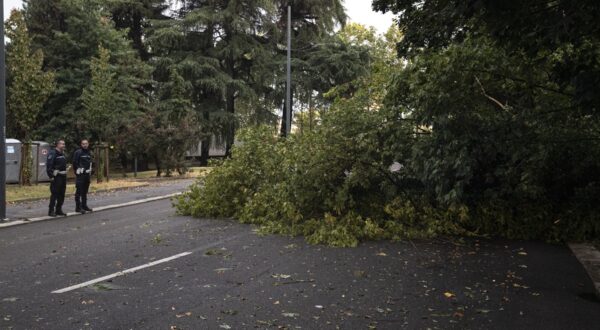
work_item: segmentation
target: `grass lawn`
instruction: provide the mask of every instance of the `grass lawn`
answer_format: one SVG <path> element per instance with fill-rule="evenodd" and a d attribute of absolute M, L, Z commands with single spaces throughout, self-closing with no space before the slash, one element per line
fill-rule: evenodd
<path fill-rule="evenodd" d="M 172 173 L 171 178 L 193 178 L 198 177 L 204 175 L 212 169 L 208 167 L 190 167 L 187 173 L 180 175 L 176 172 Z M 137 179 L 147 179 L 156 178 L 156 170 L 151 170 L 149 171 L 137 172 Z M 116 172 L 111 173 L 110 177 L 116 179 L 123 179 L 123 172 Z M 127 172 L 127 179 L 134 179 L 134 172 Z M 162 178 L 166 178 L 163 171 Z"/>
<path fill-rule="evenodd" d="M 31 199 L 42 198 L 48 198 L 50 194 L 49 189 L 49 183 L 39 183 L 41 184 L 29 186 L 6 185 L 6 196 L 7 202 L 14 202 Z M 112 180 L 108 183 L 104 182 L 97 185 L 94 180 L 90 186 L 90 192 L 115 189 L 120 188 L 131 188 L 146 185 L 147 183 L 141 181 L 125 180 Z M 66 194 L 74 194 L 75 190 L 75 186 L 74 183 L 68 183 L 67 187 Z"/>
<path fill-rule="evenodd" d="M 96 183 L 95 177 L 92 177 L 92 182 L 90 186 L 90 192 L 104 191 L 121 188 L 132 188 L 146 185 L 150 182 L 152 178 L 156 178 L 156 171 L 147 171 L 143 172 L 139 172 L 136 178 L 133 177 L 133 173 L 128 173 L 125 179 L 122 173 L 112 173 L 110 182 Z M 32 199 L 45 198 L 49 198 L 49 183 L 39 183 L 41 184 L 29 186 L 6 185 L 6 196 L 7 202 L 15 202 Z M 190 168 L 187 173 L 181 176 L 174 172 L 171 178 L 195 178 L 207 174 L 211 169 L 209 168 L 196 167 Z M 74 194 L 75 190 L 75 186 L 73 182 L 69 182 L 67 186 L 66 195 Z M 163 177 L 166 181 L 168 178 Z"/>

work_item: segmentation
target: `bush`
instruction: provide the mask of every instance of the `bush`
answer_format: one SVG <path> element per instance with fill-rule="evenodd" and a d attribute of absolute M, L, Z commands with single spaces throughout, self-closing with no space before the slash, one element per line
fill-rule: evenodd
<path fill-rule="evenodd" d="M 442 213 L 430 208 L 419 212 L 411 202 L 402 203 L 398 196 L 399 191 L 391 179 L 387 163 L 371 149 L 377 149 L 377 132 L 379 113 L 349 108 L 343 111 L 333 109 L 323 115 L 323 124 L 313 132 L 292 136 L 287 139 L 277 138 L 274 129 L 264 126 L 243 131 L 239 137 L 240 144 L 233 147 L 232 157 L 194 184 L 189 191 L 178 198 L 175 205 L 180 214 L 202 217 L 235 218 L 242 222 L 260 226 L 261 232 L 289 235 L 304 235 L 310 243 L 342 247 L 353 246 L 364 240 L 417 238 L 432 237 L 441 234 L 465 233 L 451 221 L 445 221 L 446 217 L 455 216 L 455 212 Z"/>
<path fill-rule="evenodd" d="M 341 246 L 354 246 L 363 240 L 386 239 L 394 240 L 428 238 L 444 235 L 478 235 L 553 241 L 596 240 L 600 237 L 600 214 L 597 202 L 600 197 L 600 148 L 597 118 L 572 103 L 568 96 L 547 80 L 546 70 L 525 54 L 504 52 L 486 39 L 469 39 L 438 52 L 426 52 L 408 62 L 390 77 L 376 71 L 377 80 L 357 82 L 353 92 L 331 90 L 330 96 L 337 98 L 329 110 L 319 113 L 320 122 L 314 130 L 281 139 L 268 126 L 247 130 L 239 137 L 242 144 L 234 147 L 232 156 L 179 199 L 176 204 L 179 213 L 202 217 L 231 217 L 260 226 L 263 232 L 305 236 L 309 242 Z M 372 100 L 370 94 L 385 95 L 385 99 Z M 389 166 L 396 162 L 401 165 L 392 173 Z M 392 80 L 389 86 L 380 85 L 385 80 Z"/>

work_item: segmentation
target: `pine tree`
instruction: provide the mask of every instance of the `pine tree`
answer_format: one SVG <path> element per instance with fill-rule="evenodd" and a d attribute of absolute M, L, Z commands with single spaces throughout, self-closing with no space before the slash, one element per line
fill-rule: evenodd
<path fill-rule="evenodd" d="M 269 37 L 273 32 L 274 27 L 272 19 L 275 8 L 273 2 L 268 0 L 221 0 L 209 2 L 203 1 L 193 2 L 190 7 L 184 9 L 183 24 L 190 29 L 204 30 L 210 32 L 207 36 L 210 43 L 205 53 L 206 57 L 200 59 L 201 65 L 215 65 L 215 73 L 211 93 L 218 98 L 223 106 L 218 114 L 217 120 L 222 119 L 219 125 L 225 137 L 226 151 L 228 155 L 234 142 L 236 126 L 236 101 L 243 97 L 251 97 L 256 93 L 256 87 L 252 83 L 252 69 L 261 64 L 267 62 L 271 55 Z"/>
<path fill-rule="evenodd" d="M 131 40 L 133 48 L 137 50 L 141 59 L 146 62 L 150 59 L 151 55 L 146 43 L 145 38 L 147 31 L 151 26 L 151 20 L 166 19 L 164 12 L 169 8 L 169 4 L 163 0 L 115 0 L 110 2 L 110 12 L 116 28 L 119 30 L 127 30 L 128 38 Z"/>
<path fill-rule="evenodd" d="M 208 156 L 208 146 L 213 135 L 218 139 L 224 136 L 228 150 L 233 143 L 235 128 L 235 102 L 239 96 L 253 94 L 253 90 L 249 87 L 247 75 L 252 64 L 263 52 L 264 47 L 259 40 L 264 38 L 259 35 L 266 30 L 261 27 L 269 23 L 268 17 L 271 1 L 204 1 L 198 0 L 185 2 L 173 19 L 158 22 L 149 38 L 153 50 L 156 56 L 156 65 L 155 77 L 160 85 L 167 82 L 172 71 L 176 70 L 191 87 L 189 97 L 191 108 L 198 114 L 204 137 L 201 161 L 206 164 Z"/>
<path fill-rule="evenodd" d="M 197 145 L 201 139 L 201 135 L 197 118 L 197 114 L 192 111 L 189 99 L 189 86 L 182 77 L 176 70 L 172 70 L 170 74 L 169 81 L 161 86 L 160 95 L 161 100 L 158 104 L 158 112 L 157 145 L 159 146 L 155 151 L 162 153 L 161 159 L 164 159 L 164 167 L 168 177 L 174 170 L 181 174 L 185 172 L 185 168 L 184 159 L 186 151 Z"/>

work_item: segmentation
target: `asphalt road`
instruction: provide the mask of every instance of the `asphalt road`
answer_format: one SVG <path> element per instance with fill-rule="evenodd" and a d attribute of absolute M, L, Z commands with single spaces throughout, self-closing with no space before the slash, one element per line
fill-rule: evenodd
<path fill-rule="evenodd" d="M 425 328 L 520 329 L 597 329 L 600 322 L 600 304 L 592 298 L 593 287 L 585 272 L 566 247 L 537 243 L 499 241 L 431 242 L 371 242 L 354 249 L 339 249 L 308 245 L 300 238 L 257 235 L 252 227 L 225 220 L 200 220 L 175 215 L 168 200 L 10 228 L 0 229 L 0 329 L 244 329 L 248 328 L 329 329 L 421 329 Z M 85 287 L 62 293 L 51 293 L 94 279 L 173 256 L 178 258 Z"/>
<path fill-rule="evenodd" d="M 128 202 L 153 197 L 167 195 L 185 190 L 196 179 L 177 179 L 173 180 L 158 180 L 150 181 L 150 186 L 131 188 L 122 190 L 98 192 L 89 194 L 88 199 L 88 203 L 91 208 Z M 44 216 L 48 214 L 48 204 L 49 200 L 38 200 L 36 201 L 12 203 L 7 206 L 7 217 L 12 220 L 24 219 L 28 218 Z M 75 212 L 75 207 L 74 196 L 66 196 L 63 208 L 64 212 Z"/>

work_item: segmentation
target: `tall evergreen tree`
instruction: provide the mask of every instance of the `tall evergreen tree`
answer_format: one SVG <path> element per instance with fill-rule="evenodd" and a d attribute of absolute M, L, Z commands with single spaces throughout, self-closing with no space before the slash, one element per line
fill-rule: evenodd
<path fill-rule="evenodd" d="M 164 0 L 115 0 L 110 2 L 110 12 L 116 28 L 120 30 L 126 30 L 133 47 L 139 52 L 140 58 L 144 61 L 148 61 L 151 55 L 146 43 L 145 38 L 147 31 L 151 26 L 152 20 L 163 19 L 167 18 L 164 13 L 169 7 L 169 2 Z"/>
<path fill-rule="evenodd" d="M 10 41 L 7 54 L 8 92 L 7 104 L 8 108 L 8 133 L 23 141 L 20 180 L 22 184 L 29 184 L 32 174 L 30 145 L 32 138 L 32 131 L 35 127 L 40 113 L 45 102 L 54 89 L 54 72 L 44 72 L 42 68 L 44 56 L 41 50 L 31 51 L 31 40 L 21 11 L 13 10 L 6 24 L 6 34 Z"/>
<path fill-rule="evenodd" d="M 294 106 L 294 100 L 300 97 L 307 99 L 313 92 L 311 84 L 305 79 L 309 63 L 307 63 L 308 57 L 321 47 L 326 47 L 335 32 L 336 27 L 344 26 L 346 22 L 346 16 L 342 1 L 338 0 L 308 0 L 304 1 L 298 0 L 277 0 L 277 44 L 281 46 L 277 48 L 278 70 L 278 75 L 276 91 L 271 95 L 276 98 L 276 105 L 283 105 L 282 109 L 281 134 L 285 136 L 285 130 L 287 119 L 287 110 L 285 106 L 285 63 L 287 19 L 288 5 L 291 5 L 292 31 L 292 100 L 292 110 Z"/>
<path fill-rule="evenodd" d="M 203 116 L 212 126 L 224 131 L 228 152 L 234 140 L 235 130 L 240 108 L 246 112 L 248 122 L 273 121 L 273 110 L 281 106 L 285 88 L 285 33 L 288 1 L 266 1 L 221 0 L 217 1 L 186 1 L 178 12 L 176 19 L 169 21 L 154 33 L 154 50 L 163 46 L 170 51 L 162 54 L 162 64 L 176 64 L 185 66 L 184 77 L 198 86 L 197 91 L 201 91 L 194 99 L 195 108 L 202 110 Z M 303 52 L 294 53 L 294 70 L 305 74 L 308 55 L 333 34 L 336 26 L 344 25 L 345 19 L 344 10 L 340 0 L 292 2 L 292 14 L 294 33 L 294 47 L 301 48 Z M 212 104 L 208 107 L 198 105 L 208 100 Z M 294 80 L 300 81 L 299 74 Z M 304 84 L 298 89 L 304 89 Z"/>
<path fill-rule="evenodd" d="M 40 48 L 45 45 L 50 45 L 53 38 L 53 31 L 64 31 L 66 27 L 65 15 L 61 8 L 61 4 L 64 0 L 23 0 L 24 16 L 35 47 Z"/>
<path fill-rule="evenodd" d="M 269 56 L 269 35 L 272 31 L 273 1 L 261 0 L 244 1 L 238 0 L 220 0 L 218 1 L 186 1 L 177 13 L 175 19 L 157 24 L 157 28 L 151 35 L 152 48 L 157 52 L 157 65 L 156 76 L 158 80 L 165 80 L 172 67 L 176 68 L 193 87 L 190 97 L 192 108 L 199 113 L 205 132 L 211 132 L 218 137 L 224 136 L 228 154 L 234 140 L 235 128 L 236 101 L 242 97 L 248 97 L 256 93 L 250 82 L 249 76 L 253 67 Z M 203 141 L 203 155 L 207 156 L 210 141 Z"/>
<path fill-rule="evenodd" d="M 194 9 L 185 16 L 185 23 L 198 27 L 209 27 L 214 32 L 212 42 L 215 46 L 206 54 L 214 61 L 218 62 L 219 75 L 220 79 L 221 97 L 224 101 L 225 111 L 228 121 L 224 127 L 225 141 L 228 155 L 234 142 L 236 124 L 234 120 L 237 100 L 244 95 L 251 95 L 255 92 L 250 83 L 249 75 L 253 66 L 263 61 L 269 54 L 269 36 L 273 30 L 271 18 L 274 9 L 273 2 L 266 0 L 222 0 L 209 2 L 205 5 Z"/>
<path fill-rule="evenodd" d="M 108 49 L 99 46 L 99 56 L 92 58 L 90 66 L 91 76 L 91 83 L 83 92 L 81 97 L 84 110 L 85 126 L 86 130 L 92 132 L 94 138 L 101 142 L 107 141 L 107 137 L 115 133 L 110 131 L 113 126 L 111 122 L 115 116 L 116 106 L 114 96 L 117 86 L 115 74 L 110 65 L 110 54 Z"/>
<path fill-rule="evenodd" d="M 86 133 L 84 127 L 85 111 L 80 97 L 83 91 L 90 83 L 90 59 L 98 55 L 98 44 L 110 51 L 111 57 L 111 65 L 115 66 L 118 86 L 114 95 L 118 109 L 117 113 L 124 114 L 139 109 L 148 100 L 143 90 L 139 86 L 147 82 L 149 70 L 137 57 L 124 33 L 116 30 L 105 9 L 104 0 L 55 0 L 49 1 L 29 0 L 24 3 L 25 16 L 31 31 L 34 49 L 43 49 L 45 53 L 45 68 L 56 71 L 57 88 L 46 104 L 41 117 L 43 124 L 38 131 L 40 137 L 52 140 L 61 137 L 73 142 Z"/>
<path fill-rule="evenodd" d="M 44 65 L 57 71 L 59 88 L 47 104 L 42 131 L 45 138 L 53 138 L 66 133 L 68 140 L 86 133 L 81 94 L 90 83 L 90 58 L 98 56 L 98 44 L 108 50 L 111 55 L 110 63 L 118 84 L 114 95 L 117 113 L 129 113 L 133 116 L 120 116 L 123 124 L 114 128 L 118 133 L 110 136 L 120 137 L 129 130 L 126 126 L 136 127 L 134 120 L 146 117 L 157 129 L 172 122 L 156 119 L 171 111 L 163 106 L 169 99 L 166 92 L 173 83 L 174 73 L 185 82 L 187 92 L 179 95 L 195 114 L 203 136 L 202 160 L 206 164 L 211 137 L 225 143 L 228 155 L 235 139 L 235 132 L 241 118 L 247 123 L 276 122 L 278 111 L 283 103 L 285 86 L 285 29 L 287 0 L 192 0 L 180 2 L 177 9 L 165 11 L 167 2 L 158 0 L 118 0 L 107 2 L 100 0 L 26 0 L 26 18 L 32 22 L 34 46 L 49 52 Z M 336 72 L 336 77 L 320 77 L 311 66 L 331 66 L 322 71 L 332 72 L 345 67 L 334 63 L 336 56 L 349 62 L 362 60 L 358 51 L 332 37 L 336 27 L 345 24 L 345 15 L 341 0 L 311 1 L 292 1 L 294 38 L 294 93 L 303 100 L 318 94 L 318 100 L 332 84 L 340 81 L 341 72 Z M 148 78 L 148 63 L 152 66 L 152 82 Z M 136 109 L 151 115 L 134 114 Z M 123 144 L 122 156 L 126 154 L 127 145 Z M 130 145 L 130 149 L 140 150 L 139 146 Z M 134 52 L 145 62 L 141 62 Z"/>
<path fill-rule="evenodd" d="M 189 95 L 189 86 L 180 74 L 175 70 L 171 70 L 168 83 L 161 85 L 157 119 L 158 124 L 157 135 L 159 148 L 156 151 L 162 153 L 166 175 L 170 176 L 172 171 L 174 170 L 181 174 L 185 171 L 184 157 L 186 152 L 197 145 L 202 136 L 199 125 L 197 113 L 192 110 L 188 95 Z"/>

